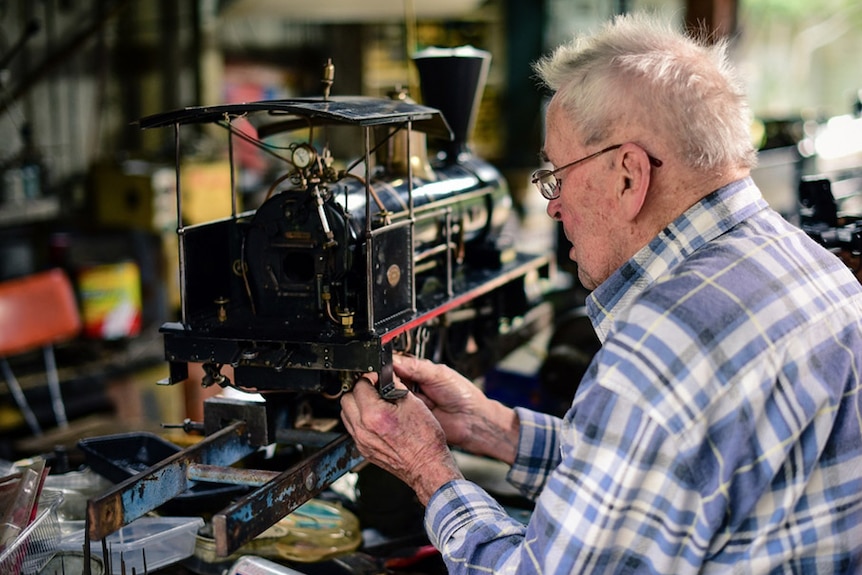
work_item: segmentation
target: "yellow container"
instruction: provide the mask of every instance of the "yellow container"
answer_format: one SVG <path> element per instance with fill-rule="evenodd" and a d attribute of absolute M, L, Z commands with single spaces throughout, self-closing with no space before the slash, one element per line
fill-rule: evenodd
<path fill-rule="evenodd" d="M 140 332 L 142 320 L 141 284 L 139 267 L 133 262 L 120 262 L 122 263 L 103 264 L 86 267 L 78 271 L 78 285 L 81 302 L 81 311 L 84 334 L 88 337 L 99 339 L 112 340 L 137 336 Z"/>

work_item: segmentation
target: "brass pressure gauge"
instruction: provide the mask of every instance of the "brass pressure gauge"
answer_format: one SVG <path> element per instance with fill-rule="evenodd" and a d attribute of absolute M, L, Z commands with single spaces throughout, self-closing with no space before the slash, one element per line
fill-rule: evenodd
<path fill-rule="evenodd" d="M 316 158 L 316 152 L 314 148 L 307 144 L 298 144 L 293 150 L 291 156 L 291 160 L 297 169 L 303 170 L 306 169 L 312 165 Z"/>

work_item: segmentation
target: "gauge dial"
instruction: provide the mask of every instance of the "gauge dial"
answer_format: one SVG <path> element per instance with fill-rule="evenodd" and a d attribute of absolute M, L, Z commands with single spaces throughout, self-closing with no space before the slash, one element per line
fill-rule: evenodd
<path fill-rule="evenodd" d="M 299 144 L 292 152 L 291 160 L 298 169 L 306 169 L 314 162 L 316 155 L 315 151 L 309 144 Z"/>

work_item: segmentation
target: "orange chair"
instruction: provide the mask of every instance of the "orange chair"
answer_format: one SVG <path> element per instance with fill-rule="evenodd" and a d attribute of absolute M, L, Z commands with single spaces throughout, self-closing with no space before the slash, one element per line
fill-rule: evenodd
<path fill-rule="evenodd" d="M 34 350 L 42 347 L 43 351 L 49 392 L 57 425 L 64 428 L 68 426 L 53 349 L 54 344 L 70 339 L 81 331 L 81 320 L 74 291 L 69 279 L 62 269 L 54 269 L 0 283 L 0 366 L 7 384 L 28 425 L 36 436 L 43 434 L 40 425 L 11 369 L 7 358 Z"/>

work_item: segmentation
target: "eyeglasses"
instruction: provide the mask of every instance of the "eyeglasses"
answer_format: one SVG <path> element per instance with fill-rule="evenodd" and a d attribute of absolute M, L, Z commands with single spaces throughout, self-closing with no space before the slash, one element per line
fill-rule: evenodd
<path fill-rule="evenodd" d="M 548 200 L 553 200 L 559 197 L 562 184 L 562 179 L 556 176 L 556 174 L 575 165 L 586 161 L 613 150 L 620 148 L 624 144 L 618 144 L 607 147 L 582 158 L 578 159 L 553 170 L 541 169 L 534 171 L 531 176 L 531 181 L 536 187 L 544 198 Z M 648 154 L 649 161 L 655 167 L 660 167 L 663 162 L 658 159 L 653 157 Z"/>

